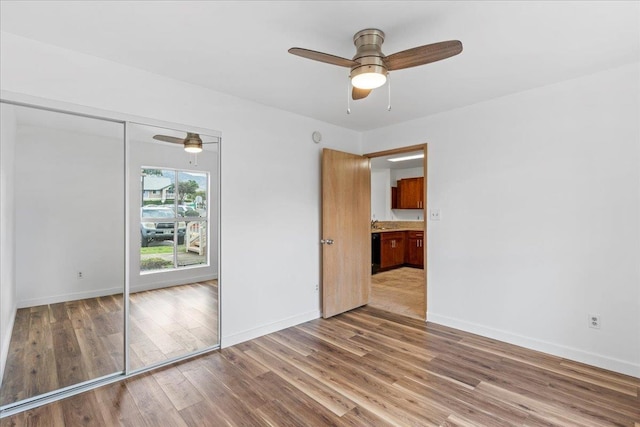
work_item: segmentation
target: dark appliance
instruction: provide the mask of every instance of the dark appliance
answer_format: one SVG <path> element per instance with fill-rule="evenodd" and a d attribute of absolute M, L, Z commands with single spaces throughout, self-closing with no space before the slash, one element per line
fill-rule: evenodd
<path fill-rule="evenodd" d="M 371 248 L 372 256 L 371 254 L 372 264 L 372 274 L 376 274 L 380 268 L 381 254 L 381 248 L 380 250 L 381 244 L 380 233 L 371 233 Z"/>

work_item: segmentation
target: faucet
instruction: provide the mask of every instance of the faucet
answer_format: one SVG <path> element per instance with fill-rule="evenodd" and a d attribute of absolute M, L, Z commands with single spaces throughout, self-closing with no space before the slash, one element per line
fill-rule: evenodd
<path fill-rule="evenodd" d="M 372 220 L 371 223 L 371 227 L 372 229 L 376 229 L 377 227 L 378 220 Z"/>

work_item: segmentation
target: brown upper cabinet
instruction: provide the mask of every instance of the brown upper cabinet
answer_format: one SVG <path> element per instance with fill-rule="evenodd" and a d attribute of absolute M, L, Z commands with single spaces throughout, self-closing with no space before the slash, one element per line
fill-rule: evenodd
<path fill-rule="evenodd" d="M 417 177 L 415 178 L 407 178 L 398 180 L 396 194 L 395 207 L 392 199 L 392 208 L 399 209 L 424 209 L 424 177 Z"/>

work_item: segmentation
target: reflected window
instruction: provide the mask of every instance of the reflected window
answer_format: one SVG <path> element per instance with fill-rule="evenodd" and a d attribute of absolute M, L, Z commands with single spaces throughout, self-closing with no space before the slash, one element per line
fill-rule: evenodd
<path fill-rule="evenodd" d="M 207 265 L 208 218 L 209 180 L 209 173 L 157 168 L 142 168 L 141 173 L 142 205 L 140 209 L 140 273 L 203 265 Z"/>

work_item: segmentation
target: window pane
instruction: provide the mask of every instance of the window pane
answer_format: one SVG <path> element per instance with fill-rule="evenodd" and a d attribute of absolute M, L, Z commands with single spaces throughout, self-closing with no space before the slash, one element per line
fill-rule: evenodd
<path fill-rule="evenodd" d="M 207 218 L 208 174 L 202 173 L 178 171 L 178 197 L 179 201 L 178 210 L 178 214 L 183 217 L 193 218 L 198 217 Z"/>
<path fill-rule="evenodd" d="M 141 226 L 141 252 L 140 271 L 153 271 L 174 268 L 174 242 L 175 222 L 148 222 L 143 219 Z M 182 235 L 181 242 L 184 238 L 184 228 L 178 230 L 179 236 Z"/>
<path fill-rule="evenodd" d="M 178 266 L 189 266 L 203 264 L 207 264 L 207 232 L 206 221 L 194 221 L 186 221 L 186 233 L 184 241 L 185 244 L 178 247 Z"/>
<path fill-rule="evenodd" d="M 171 170 L 166 170 L 154 168 L 143 168 L 141 172 L 142 204 L 143 207 L 163 207 L 168 210 L 170 216 L 175 217 L 175 171 Z M 141 216 L 149 216 L 154 212 L 143 212 Z M 165 217 L 168 211 L 165 211 L 160 217 Z"/>

